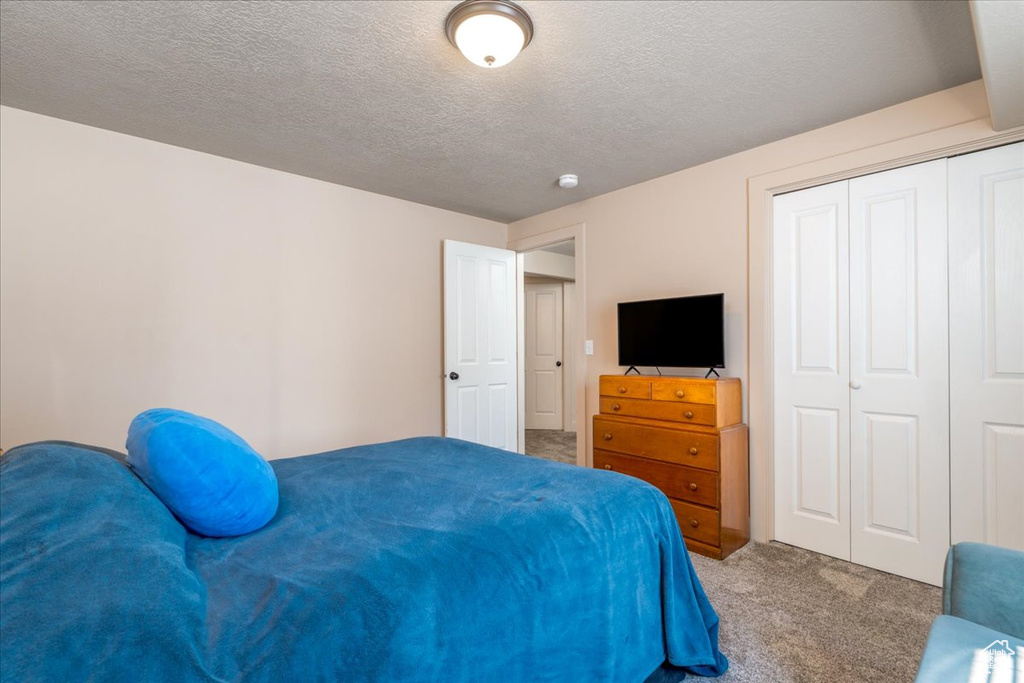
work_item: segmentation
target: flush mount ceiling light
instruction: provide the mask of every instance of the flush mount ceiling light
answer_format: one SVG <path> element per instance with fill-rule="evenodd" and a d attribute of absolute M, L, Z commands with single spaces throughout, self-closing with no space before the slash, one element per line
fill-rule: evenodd
<path fill-rule="evenodd" d="M 486 68 L 495 68 L 510 63 L 530 42 L 533 35 L 533 24 L 526 12 L 508 0 L 466 0 L 454 8 L 449 14 L 445 23 L 445 29 L 448 39 L 473 63 Z"/>

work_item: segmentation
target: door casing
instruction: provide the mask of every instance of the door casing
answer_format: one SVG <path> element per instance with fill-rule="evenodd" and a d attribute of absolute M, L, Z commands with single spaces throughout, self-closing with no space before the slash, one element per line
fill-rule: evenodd
<path fill-rule="evenodd" d="M 585 383 L 586 373 L 586 359 L 583 342 L 586 338 L 586 264 L 585 223 L 578 223 L 509 242 L 507 248 L 517 252 L 517 292 L 523 292 L 525 285 L 525 252 L 572 239 L 575 247 L 575 293 L 573 310 L 565 315 L 572 315 L 576 341 L 571 361 L 572 386 L 575 395 L 576 421 L 578 426 L 585 426 L 587 413 Z M 525 369 L 522 361 L 525 357 L 525 336 L 524 332 L 525 308 L 523 297 L 519 296 L 518 315 L 519 398 L 518 402 L 519 420 L 519 452 L 525 452 Z M 577 465 L 592 467 L 592 451 L 590 447 L 588 430 L 580 427 L 577 431 Z"/>

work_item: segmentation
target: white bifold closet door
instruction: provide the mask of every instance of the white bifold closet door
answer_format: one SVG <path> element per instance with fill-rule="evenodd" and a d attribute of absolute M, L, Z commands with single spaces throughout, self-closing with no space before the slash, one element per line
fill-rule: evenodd
<path fill-rule="evenodd" d="M 773 267 L 775 538 L 788 543 L 930 583 L 941 584 L 942 561 L 949 544 L 948 340 L 946 250 L 946 159 L 778 196 L 774 200 Z"/>
<path fill-rule="evenodd" d="M 949 504 L 949 436 L 946 159 L 942 159 L 850 180 L 851 524 L 851 560 L 857 563 L 941 586 L 943 565 L 950 541 Z"/>
<path fill-rule="evenodd" d="M 775 495 L 775 539 L 843 559 L 850 560 L 849 491 L 850 412 L 849 381 L 849 237 L 848 182 L 844 181 L 775 197 L 773 229 L 774 427 Z"/>
<path fill-rule="evenodd" d="M 950 229 L 950 292 L 951 414 L 952 542 L 977 541 L 1024 550 L 1024 143 L 1019 143 L 949 159 Z"/>

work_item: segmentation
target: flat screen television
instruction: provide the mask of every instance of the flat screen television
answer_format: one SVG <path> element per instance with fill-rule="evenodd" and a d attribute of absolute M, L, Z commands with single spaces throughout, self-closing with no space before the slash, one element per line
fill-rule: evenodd
<path fill-rule="evenodd" d="M 724 368 L 724 293 L 618 303 L 618 362 L 620 366 L 632 366 L 695 368 Z"/>

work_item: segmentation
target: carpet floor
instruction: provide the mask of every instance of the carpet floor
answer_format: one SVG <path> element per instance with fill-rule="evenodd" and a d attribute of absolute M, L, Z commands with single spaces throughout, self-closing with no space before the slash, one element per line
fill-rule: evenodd
<path fill-rule="evenodd" d="M 526 444 L 525 451 L 527 455 L 535 456 L 570 464 L 576 464 L 576 432 L 567 432 L 560 430 L 541 430 L 530 429 L 525 430 L 526 438 Z"/>
<path fill-rule="evenodd" d="M 729 671 L 719 679 L 688 678 L 726 683 L 745 681 L 780 683 L 860 682 L 910 683 L 914 678 L 932 620 L 941 610 L 941 592 L 939 588 L 779 543 L 749 544 L 721 562 L 691 553 L 696 572 L 720 617 L 720 646 L 730 661 Z"/>

